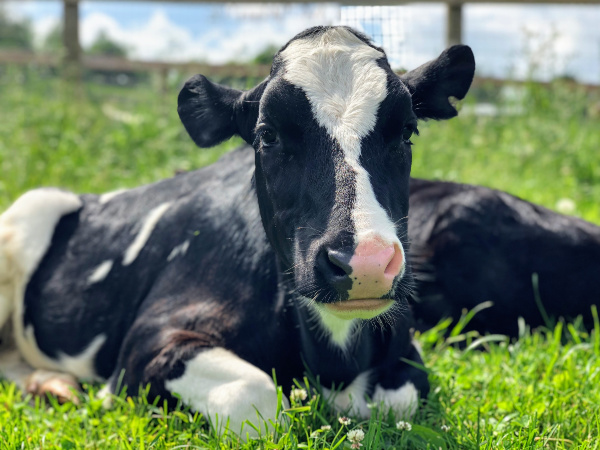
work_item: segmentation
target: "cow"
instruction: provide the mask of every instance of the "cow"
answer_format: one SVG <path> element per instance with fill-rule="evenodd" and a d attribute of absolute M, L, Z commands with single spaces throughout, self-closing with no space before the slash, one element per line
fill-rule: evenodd
<path fill-rule="evenodd" d="M 57 189 L 42 188 L 25 193 L 0 218 L 0 326 L 7 337 L 0 371 L 34 394 L 46 389 L 66 396 L 64 385 L 75 385 L 79 379 L 106 380 L 109 391 L 149 385 L 149 397 L 162 397 L 172 406 L 179 400 L 213 420 L 228 418 L 230 429 L 239 433 L 246 419 L 274 418 L 278 404 L 272 371 L 282 387 L 309 372 L 317 376 L 336 408 L 368 417 L 367 398 L 386 404 L 400 416 L 410 416 L 430 388 L 419 351 L 411 337 L 412 320 L 406 302 L 414 280 L 407 259 L 407 225 L 412 136 L 420 119 L 449 119 L 457 114 L 448 97 L 464 98 L 474 75 L 474 57 L 468 46 L 452 46 L 434 60 L 400 77 L 392 71 L 383 51 L 362 34 L 347 27 L 315 27 L 297 35 L 276 54 L 269 77 L 246 93 L 215 84 L 199 74 L 187 82 L 178 97 L 178 112 L 185 128 L 198 147 L 209 147 L 238 134 L 251 146 L 234 151 L 209 167 L 135 189 L 99 195 L 79 195 Z"/>
<path fill-rule="evenodd" d="M 448 317 L 458 320 L 465 310 L 470 310 L 485 302 L 490 302 L 490 307 L 480 311 L 467 323 L 467 328 L 482 333 L 495 333 L 516 337 L 519 332 L 518 319 L 522 317 L 530 327 L 551 327 L 560 316 L 571 320 L 581 315 L 586 329 L 594 327 L 592 308 L 600 298 L 600 279 L 596 262 L 600 260 L 600 227 L 575 217 L 566 216 L 500 191 L 478 186 L 413 178 L 410 182 L 410 207 L 409 236 L 412 267 L 416 282 L 409 301 L 418 329 L 429 329 Z"/>
<path fill-rule="evenodd" d="M 495 300 L 502 309 L 497 322 L 485 316 L 473 325 L 487 332 L 514 325 L 520 310 L 534 322 L 540 318 L 517 296 L 530 294 L 528 279 L 538 272 L 542 294 L 554 295 L 546 276 L 564 272 L 558 262 L 565 254 L 574 261 L 588 243 L 590 258 L 598 247 L 596 226 L 559 215 L 503 193 L 480 187 L 411 179 L 411 140 L 419 120 L 452 118 L 458 114 L 450 98 L 465 98 L 476 67 L 471 49 L 463 44 L 448 48 L 436 59 L 400 76 L 391 70 L 384 51 L 359 32 L 346 27 L 315 27 L 298 34 L 275 55 L 270 75 L 255 88 L 244 92 L 215 84 L 199 74 L 186 82 L 178 98 L 178 111 L 184 127 L 198 147 L 211 147 L 237 134 L 247 143 L 208 167 L 142 187 L 99 195 L 80 195 L 57 189 L 42 188 L 23 194 L 0 218 L 0 329 L 3 335 L 0 372 L 29 392 L 74 399 L 69 389 L 83 379 L 106 381 L 108 393 L 148 385 L 150 398 L 162 397 L 171 406 L 180 401 L 217 423 L 228 417 L 230 430 L 240 433 L 245 421 L 276 416 L 278 396 L 272 373 L 284 388 L 308 372 L 318 377 L 325 395 L 337 410 L 368 418 L 368 400 L 383 404 L 401 417 L 410 417 L 430 388 L 411 329 L 430 326 L 445 315 L 454 316 L 484 300 Z M 580 311 L 582 305 L 563 306 L 559 300 L 550 302 L 560 314 Z M 596 286 L 592 276 L 586 289 Z"/>

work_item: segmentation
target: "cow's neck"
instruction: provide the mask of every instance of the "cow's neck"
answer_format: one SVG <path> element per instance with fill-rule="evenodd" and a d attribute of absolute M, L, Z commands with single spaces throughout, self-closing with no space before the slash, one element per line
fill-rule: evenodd
<path fill-rule="evenodd" d="M 281 288 L 285 289 L 287 311 L 293 315 L 293 320 L 305 369 L 310 373 L 318 374 L 322 384 L 327 385 L 343 383 L 349 383 L 360 373 L 368 368 L 373 355 L 370 328 L 358 323 L 351 324 L 353 328 L 345 342 L 341 345 L 333 340 L 331 333 L 327 330 L 316 312 L 312 310 L 307 300 L 298 296 L 291 288 L 291 280 L 286 280 L 282 274 Z M 285 273 L 280 269 L 280 274 Z"/>

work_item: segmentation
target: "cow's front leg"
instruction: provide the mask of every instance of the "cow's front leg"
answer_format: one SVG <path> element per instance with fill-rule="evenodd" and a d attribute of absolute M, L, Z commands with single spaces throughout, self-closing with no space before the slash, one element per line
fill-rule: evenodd
<path fill-rule="evenodd" d="M 416 363 L 417 366 L 423 366 L 423 362 L 416 343 L 412 342 L 403 358 L 393 361 L 376 369 L 376 380 L 371 400 L 377 405 L 383 405 L 384 409 L 391 409 L 398 419 L 410 419 L 419 407 L 419 398 L 427 398 L 429 391 L 429 382 L 426 372 L 410 363 Z"/>
<path fill-rule="evenodd" d="M 248 433 L 253 437 L 257 431 L 243 422 L 248 421 L 265 433 L 268 422 L 276 419 L 277 405 L 277 390 L 271 376 L 229 350 L 218 333 L 176 329 L 165 327 L 160 315 L 140 318 L 129 333 L 122 347 L 117 366 L 110 380 L 110 392 L 115 393 L 125 386 L 131 394 L 137 393 L 138 387 L 149 385 L 149 397 L 166 399 L 172 408 L 179 399 L 192 409 L 205 415 L 213 427 L 221 431 L 229 420 L 229 430 L 244 436 Z"/>
<path fill-rule="evenodd" d="M 348 385 L 337 391 L 323 389 L 325 399 L 331 402 L 334 408 L 340 413 L 348 413 L 367 419 L 371 414 L 371 405 L 381 406 L 386 410 L 391 409 L 398 419 L 408 419 L 412 417 L 418 408 L 420 398 L 426 398 L 429 391 L 429 384 L 426 372 L 404 360 L 412 361 L 418 365 L 424 365 L 415 343 L 411 343 L 402 359 L 391 359 L 385 364 L 361 373 Z"/>
<path fill-rule="evenodd" d="M 213 426 L 221 428 L 228 419 L 230 430 L 245 435 L 248 431 L 252 436 L 255 432 L 250 426 L 243 426 L 247 420 L 266 432 L 265 421 L 276 420 L 277 404 L 277 391 L 272 379 L 266 373 L 224 348 L 216 347 L 209 349 L 204 349 L 185 363 L 181 376 L 166 380 L 165 387 L 172 394 L 178 395 L 184 403 L 208 417 Z"/>

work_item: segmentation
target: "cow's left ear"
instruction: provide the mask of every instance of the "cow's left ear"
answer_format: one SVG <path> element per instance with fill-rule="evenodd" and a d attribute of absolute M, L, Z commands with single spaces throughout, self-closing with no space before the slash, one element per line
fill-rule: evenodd
<path fill-rule="evenodd" d="M 179 116 L 189 135 L 199 147 L 211 147 L 237 134 L 251 144 L 253 140 L 253 133 L 258 115 L 258 103 L 264 89 L 265 81 L 253 89 L 245 92 L 219 85 L 210 81 L 202 75 L 196 75 L 186 82 L 178 97 L 178 110 Z"/>
<path fill-rule="evenodd" d="M 449 97 L 454 97 L 458 99 L 463 99 L 468 91 L 474 76 L 475 64 L 474 56 L 470 47 L 463 45 L 456 45 L 447 49 L 436 59 L 400 76 L 401 81 L 407 86 L 412 96 L 413 110 L 419 119 L 448 119 L 457 115 L 457 111 L 449 101 Z"/>

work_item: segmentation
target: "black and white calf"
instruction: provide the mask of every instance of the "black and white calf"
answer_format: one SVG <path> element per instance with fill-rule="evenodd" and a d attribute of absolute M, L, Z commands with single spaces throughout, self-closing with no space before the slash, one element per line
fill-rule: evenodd
<path fill-rule="evenodd" d="M 213 84 L 200 75 L 189 80 L 179 96 L 179 114 L 192 139 L 205 148 L 237 134 L 251 145 L 232 152 L 208 168 L 135 189 L 102 195 L 78 195 L 54 189 L 40 189 L 23 194 L 0 218 L 0 328 L 4 337 L 0 354 L 0 373 L 36 393 L 49 391 L 69 397 L 63 386 L 79 379 L 105 379 L 113 392 L 120 383 L 136 392 L 138 386 L 150 383 L 150 393 L 174 402 L 176 393 L 185 403 L 213 418 L 230 417 L 230 428 L 239 432 L 244 420 L 275 416 L 277 397 L 271 370 L 285 388 L 308 370 L 319 378 L 327 394 L 334 386 L 342 389 L 331 399 L 337 408 L 368 417 L 367 399 L 385 403 L 401 416 L 411 415 L 429 387 L 426 374 L 408 362 L 422 363 L 409 331 L 413 325 L 408 296 L 415 284 L 408 259 L 413 252 L 418 273 L 414 308 L 423 324 L 495 296 L 509 305 L 520 302 L 513 281 L 527 279 L 536 268 L 520 252 L 531 251 L 531 262 L 546 244 L 560 253 L 546 262 L 561 271 L 556 262 L 565 253 L 574 258 L 588 244 L 590 256 L 600 248 L 592 225 L 557 215 L 509 196 L 485 189 L 410 179 L 411 139 L 419 119 L 449 119 L 457 114 L 448 97 L 464 98 L 474 75 L 474 58 L 468 46 L 452 46 L 437 59 L 399 78 L 390 68 L 384 53 L 359 33 L 344 27 L 317 27 L 295 36 L 275 57 L 270 76 L 253 90 L 242 92 Z M 519 307 L 503 311 L 516 323 Z M 409 193 L 412 225 L 408 228 Z M 408 253 L 408 234 L 413 242 Z"/>
<path fill-rule="evenodd" d="M 192 138 L 201 147 L 211 146 L 237 133 L 255 148 L 238 149 L 208 168 L 140 188 L 103 195 L 78 195 L 54 189 L 38 189 L 24 194 L 0 218 L 0 325 L 9 329 L 14 352 L 6 349 L 0 363 L 1 372 L 36 392 L 57 371 L 77 378 L 106 379 L 114 392 L 118 383 L 133 388 L 150 383 L 150 394 L 174 401 L 173 393 L 209 417 L 228 417 L 235 432 L 245 419 L 255 419 L 257 408 L 266 419 L 275 415 L 277 398 L 271 370 L 285 388 L 308 370 L 318 376 L 324 388 L 343 387 L 333 401 L 336 406 L 367 417 L 367 398 L 390 405 L 399 415 L 410 415 L 429 388 L 426 373 L 403 361 L 422 361 L 411 340 L 407 298 L 413 278 L 406 261 L 411 135 L 416 132 L 418 118 L 450 118 L 457 114 L 447 98 L 464 98 L 473 77 L 474 61 L 471 50 L 463 45 L 450 48 L 437 59 L 399 78 L 390 68 L 383 51 L 359 33 L 344 27 L 317 27 L 297 35 L 276 55 L 270 77 L 247 93 L 216 85 L 200 75 L 189 80 L 179 96 L 179 115 Z M 34 369 L 44 369 L 43 376 L 29 373 Z"/>

